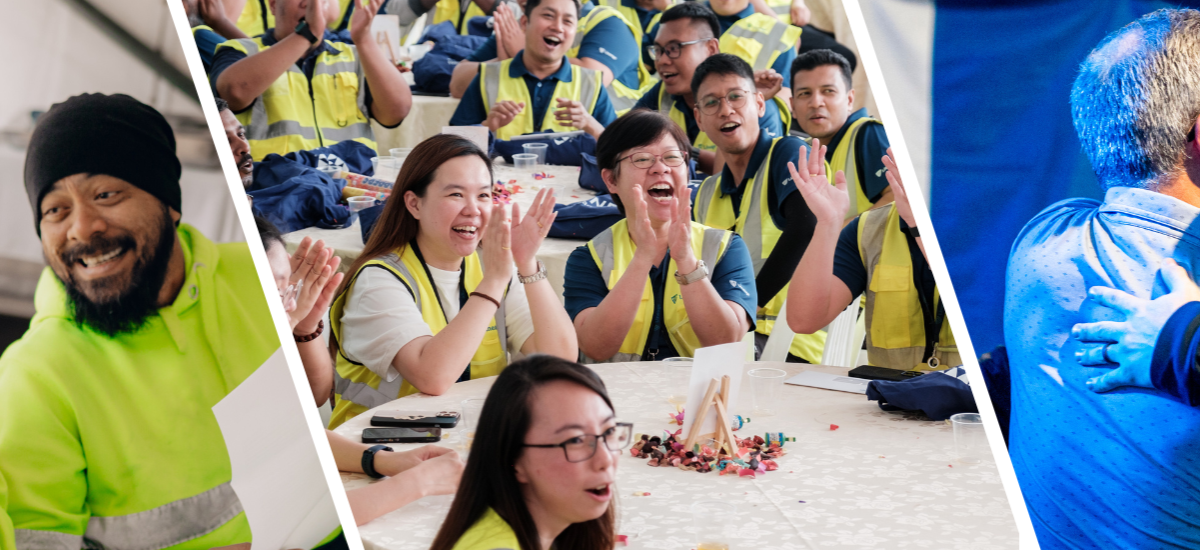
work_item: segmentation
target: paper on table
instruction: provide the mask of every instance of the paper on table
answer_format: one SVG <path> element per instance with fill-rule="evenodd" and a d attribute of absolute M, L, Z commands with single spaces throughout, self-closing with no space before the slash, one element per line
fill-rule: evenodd
<path fill-rule="evenodd" d="M 815 371 L 803 371 L 792 378 L 785 380 L 785 384 L 805 386 L 861 394 L 866 393 L 869 380 L 834 374 Z"/>
<path fill-rule="evenodd" d="M 689 436 L 692 422 L 697 415 L 710 381 L 715 378 L 719 381 L 723 375 L 729 375 L 731 380 L 729 401 L 727 408 L 729 414 L 738 414 L 737 402 L 746 354 L 745 341 L 696 349 L 693 360 L 682 435 Z M 700 429 L 700 434 L 714 432 L 716 427 L 716 409 L 709 411 Z"/>
<path fill-rule="evenodd" d="M 444 134 L 457 135 L 470 140 L 480 147 L 480 149 L 486 153 L 488 151 L 489 133 L 488 129 L 482 126 L 443 126 L 441 132 Z"/>
<path fill-rule="evenodd" d="M 241 502 L 252 532 L 252 550 L 278 550 L 284 548 L 312 548 L 338 527 L 338 517 L 307 426 L 301 402 L 280 348 L 253 374 L 212 408 L 228 449 L 232 472 L 231 484 Z"/>

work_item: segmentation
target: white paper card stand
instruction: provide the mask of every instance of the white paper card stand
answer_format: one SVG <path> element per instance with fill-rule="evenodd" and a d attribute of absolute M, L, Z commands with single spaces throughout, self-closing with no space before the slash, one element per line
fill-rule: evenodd
<path fill-rule="evenodd" d="M 717 394 L 721 393 L 720 385 L 723 377 L 728 376 L 728 389 L 722 406 L 727 416 L 736 414 L 737 402 L 746 354 L 746 341 L 697 349 L 694 356 L 682 430 L 682 434 L 693 435 L 693 422 L 698 418 L 703 416 L 694 433 L 698 436 L 702 434 L 718 433 L 718 413 L 703 406 L 711 384 L 717 381 Z"/>

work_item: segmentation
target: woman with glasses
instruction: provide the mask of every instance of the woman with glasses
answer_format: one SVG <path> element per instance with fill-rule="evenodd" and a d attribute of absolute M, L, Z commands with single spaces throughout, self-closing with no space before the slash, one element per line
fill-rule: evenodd
<path fill-rule="evenodd" d="M 553 192 L 539 191 L 525 216 L 515 204 L 510 215 L 506 206 L 493 207 L 492 184 L 494 180 L 490 158 L 470 141 L 441 133 L 420 143 L 410 154 L 375 227 L 330 310 L 332 344 L 336 351 L 335 390 L 336 401 L 330 429 L 369 409 L 416 392 L 441 395 L 456 382 L 497 375 L 508 363 L 509 352 L 544 353 L 575 359 L 578 351 L 574 332 L 536 254 L 555 218 Z"/>
<path fill-rule="evenodd" d="M 614 486 L 618 456 L 632 441 L 632 425 L 616 422 L 614 409 L 603 382 L 592 370 L 572 362 L 541 354 L 510 365 L 496 380 L 486 399 L 470 453 L 480 460 L 469 459 L 450 510 L 430 550 L 489 550 L 497 548 L 528 550 L 612 550 L 616 544 Z"/>
<path fill-rule="evenodd" d="M 696 348 L 739 341 L 752 327 L 756 296 L 750 257 L 740 238 L 730 232 L 692 223 L 687 176 L 688 142 L 681 129 L 662 113 L 635 109 L 609 126 L 597 143 L 596 156 L 603 180 L 626 219 L 618 222 L 572 253 L 567 262 L 564 290 L 565 306 L 574 322 L 581 352 L 591 361 L 626 361 L 657 360 L 677 356 L 692 357 Z"/>

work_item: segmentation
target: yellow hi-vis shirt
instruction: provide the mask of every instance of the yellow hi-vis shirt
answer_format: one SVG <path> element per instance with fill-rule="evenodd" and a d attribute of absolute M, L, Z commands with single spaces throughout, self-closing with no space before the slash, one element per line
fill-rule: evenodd
<path fill-rule="evenodd" d="M 772 139 L 770 151 L 759 166 L 750 185 L 740 186 L 740 213 L 734 214 L 732 197 L 721 192 L 722 175 L 711 176 L 705 180 L 697 191 L 693 214 L 696 221 L 712 227 L 730 228 L 743 238 L 752 258 L 756 278 L 782 234 L 782 229 L 776 225 L 770 214 L 768 181 L 771 163 L 776 147 L 785 136 Z M 824 330 L 813 334 L 796 334 L 788 352 L 811 363 L 819 363 L 822 356 L 826 334 Z M 757 311 L 756 333 L 770 335 L 787 295 L 789 285 L 785 285 L 778 294 Z"/>
<path fill-rule="evenodd" d="M 628 87 L 615 77 L 608 86 L 609 98 L 617 115 L 622 115 L 630 110 L 637 102 L 657 81 L 650 73 L 644 63 L 640 54 L 642 33 L 636 17 L 631 20 L 627 19 L 616 9 L 606 6 L 596 6 L 578 22 L 576 34 L 572 45 L 566 56 L 570 58 L 577 58 L 585 36 L 602 21 L 615 16 L 629 28 L 634 37 L 639 53 L 636 57 L 637 61 L 638 84 L 636 89 Z"/>
<path fill-rule="evenodd" d="M 845 219 L 848 221 L 868 210 L 872 209 L 874 205 L 863 191 L 858 175 L 857 163 L 858 163 L 856 142 L 860 131 L 868 124 L 882 124 L 876 119 L 868 116 L 864 116 L 852 122 L 833 152 L 827 173 L 832 176 L 839 170 L 844 172 L 847 182 L 847 192 L 850 196 L 852 207 L 847 211 Z"/>
<path fill-rule="evenodd" d="M 317 56 L 311 81 L 298 65 L 293 64 L 255 100 L 249 108 L 235 115 L 244 126 L 254 160 L 259 162 L 270 153 L 284 155 L 290 152 L 326 147 L 347 140 L 355 140 L 375 150 L 376 146 L 367 113 L 365 76 L 353 45 L 327 40 L 322 42 L 321 51 Z M 260 37 L 226 41 L 217 47 L 217 53 L 223 48 L 232 48 L 249 56 L 269 48 Z"/>
<path fill-rule="evenodd" d="M 913 267 L 907 238 L 900 228 L 900 217 L 893 203 L 862 213 L 858 222 L 858 241 L 860 256 L 867 271 L 865 319 L 868 355 L 871 365 L 904 370 L 933 370 L 939 365 L 954 366 L 962 364 L 949 324 L 936 312 L 941 309 L 939 296 L 935 289 L 933 306 L 935 318 L 941 317 L 940 326 L 932 356 L 938 360 L 931 362 L 924 355 L 929 336 L 926 332 L 923 311 L 918 290 L 914 281 Z"/>
<path fill-rule="evenodd" d="M 471 0 L 439 0 L 436 4 L 431 25 L 436 25 L 445 21 L 450 21 L 460 35 L 469 35 L 467 22 L 474 17 L 488 15 Z"/>
<path fill-rule="evenodd" d="M 636 247 L 628 233 L 627 220 L 622 219 L 586 244 L 609 290 L 615 287 L 630 264 L 636 251 Z M 672 276 L 666 278 L 666 284 L 663 294 L 663 322 L 668 331 L 671 342 L 680 357 L 692 357 L 701 344 L 693 329 L 683 299 L 675 300 L 668 298 L 680 295 L 680 283 Z M 637 312 L 630 329 L 617 352 L 608 362 L 632 362 L 641 361 L 653 322 L 655 309 L 653 288 L 650 278 L 647 278 Z M 711 272 L 723 256 L 733 233 L 691 222 L 691 243 L 695 257 L 703 261 Z M 670 274 L 678 271 L 675 262 L 672 258 L 667 268 Z"/>
<path fill-rule="evenodd" d="M 275 19 L 268 0 L 245 0 L 244 7 L 235 24 L 240 30 L 248 36 L 257 36 L 275 27 Z M 338 0 L 339 8 L 337 17 L 332 20 L 326 22 L 326 29 L 333 31 L 349 28 L 349 16 L 352 12 L 350 8 L 354 0 Z"/>
<path fill-rule="evenodd" d="M 0 472 L 0 550 L 15 550 L 16 546 L 14 536 L 12 523 L 7 513 L 7 485 L 4 479 L 2 470 Z"/>
<path fill-rule="evenodd" d="M 487 114 L 501 101 L 523 102 L 525 107 L 512 121 L 495 132 L 497 139 L 509 140 L 516 136 L 533 133 L 535 129 L 533 118 L 533 102 L 524 78 L 512 74 L 510 67 L 513 59 L 481 64 L 479 70 L 480 91 Z M 561 80 L 557 81 L 553 97 L 580 101 L 589 113 L 593 113 L 602 88 L 602 76 L 600 72 L 570 64 L 571 77 L 569 81 Z M 562 125 L 555 116 L 556 106 L 552 104 L 546 110 L 541 127 L 541 131 L 564 132 L 576 131 L 576 128 Z"/>
<path fill-rule="evenodd" d="M 484 513 L 459 539 L 451 550 L 492 550 L 503 549 L 520 550 L 520 544 L 511 526 L 493 510 L 490 506 Z"/>
<path fill-rule="evenodd" d="M 381 268 L 392 274 L 409 290 L 424 321 L 434 336 L 448 325 L 437 291 L 414 243 L 391 254 L 366 262 L 339 296 L 335 298 L 330 311 L 331 331 L 334 345 L 337 349 L 334 387 L 335 403 L 329 427 L 333 429 L 350 419 L 368 410 L 404 396 L 420 392 L 412 384 L 398 376 L 391 380 L 385 380 L 365 366 L 347 358 L 337 344 L 342 338 L 342 318 L 347 301 L 358 274 L 368 268 Z M 482 336 L 480 344 L 469 365 L 471 379 L 498 375 L 507 364 L 505 310 L 505 301 L 501 297 L 501 305 Z M 463 261 L 463 288 L 468 294 L 474 290 L 483 279 L 482 267 L 477 253 L 473 253 Z"/>
<path fill-rule="evenodd" d="M 9 484 L 9 512 L 20 547 L 83 547 L 200 549 L 251 541 L 251 532 L 240 502 L 231 485 L 230 459 L 212 407 L 251 374 L 281 345 L 246 243 L 214 244 L 185 223 L 176 231 L 184 253 L 186 277 L 177 297 L 133 333 L 109 337 L 73 323 L 64 287 L 48 267 L 42 274 L 35 297 L 37 311 L 27 332 L 0 356 L 0 470 Z"/>
<path fill-rule="evenodd" d="M 764 70 L 771 67 L 779 56 L 790 50 L 795 49 L 803 30 L 767 15 L 755 13 L 738 21 L 724 32 L 719 40 L 720 52 L 736 55 L 746 61 L 754 71 Z"/>

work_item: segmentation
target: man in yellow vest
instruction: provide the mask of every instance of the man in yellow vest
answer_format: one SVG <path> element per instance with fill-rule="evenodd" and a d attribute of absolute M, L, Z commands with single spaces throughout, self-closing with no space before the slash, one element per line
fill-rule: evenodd
<path fill-rule="evenodd" d="M 159 113 L 127 96 L 88 94 L 52 106 L 40 119 L 29 144 L 25 166 L 25 185 L 47 264 L 35 291 L 36 312 L 26 333 L 0 355 L 0 470 L 8 484 L 8 508 L 19 548 L 206 548 L 250 542 L 251 529 L 231 484 L 230 459 L 212 407 L 263 364 L 281 346 L 246 243 L 215 244 L 181 220 L 180 165 L 171 128 Z"/>
<path fill-rule="evenodd" d="M 787 319 L 791 328 L 798 333 L 813 331 L 825 326 L 862 294 L 866 294 L 865 322 L 869 365 L 901 370 L 932 370 L 940 366 L 958 366 L 961 362 L 924 250 L 924 246 L 890 150 L 882 159 L 895 199 L 894 203 L 864 212 L 843 228 L 843 213 L 851 207 L 846 179 L 839 171 L 835 188 L 823 175 L 811 176 L 793 172 L 793 179 L 817 219 L 817 225 L 810 243 L 794 273 L 787 303 Z"/>
<path fill-rule="evenodd" d="M 716 145 L 725 163 L 720 173 L 706 179 L 695 193 L 694 220 L 709 226 L 736 231 L 745 242 L 754 264 L 757 299 L 756 347 L 761 351 L 782 308 L 788 281 L 812 235 L 814 221 L 803 197 L 796 195 L 787 164 L 799 162 L 800 151 L 808 147 L 803 140 L 793 136 L 770 138 L 758 127 L 758 119 L 765 111 L 765 99 L 756 91 L 751 68 L 743 59 L 721 52 L 698 65 L 692 80 L 692 91 L 697 100 L 695 115 L 700 128 Z M 820 362 L 826 333 L 818 331 L 814 334 L 797 335 L 790 346 L 789 361 Z"/>
<path fill-rule="evenodd" d="M 277 27 L 254 38 L 227 41 L 217 48 L 210 77 L 217 95 L 226 100 L 246 128 L 253 158 L 258 162 L 269 154 L 280 154 L 329 146 L 345 140 L 358 141 L 374 149 L 375 145 L 369 119 L 373 118 L 384 127 L 396 127 L 407 114 L 412 102 L 411 91 L 402 77 L 369 34 L 371 23 L 383 0 L 372 0 L 370 8 L 355 10 L 351 33 L 357 46 L 332 40 L 325 26 L 325 14 L 320 2 L 312 1 L 302 10 L 303 0 L 277 0 L 273 4 Z"/>
<path fill-rule="evenodd" d="M 827 160 L 833 171 L 842 171 L 846 174 L 849 192 L 853 195 L 852 206 L 846 213 L 846 222 L 867 210 L 892 201 L 892 193 L 885 178 L 886 168 L 880 161 L 890 145 L 882 123 L 867 115 L 866 108 L 850 113 L 855 96 L 851 84 L 851 68 L 847 58 L 831 50 L 821 49 L 805 52 L 797 57 L 791 68 L 793 87 L 791 102 L 794 116 L 801 130 L 828 146 Z"/>
<path fill-rule="evenodd" d="M 720 32 L 717 17 L 710 9 L 698 2 L 686 2 L 669 8 L 661 17 L 661 25 L 650 52 L 655 61 L 661 81 L 648 90 L 634 107 L 656 110 L 668 116 L 683 129 L 692 143 L 692 157 L 697 159 L 699 171 L 710 175 L 720 166 L 716 157 L 717 150 L 711 139 L 699 129 L 694 116 L 695 99 L 691 89 L 691 82 L 696 67 L 707 58 L 719 52 L 718 37 Z M 771 138 L 785 135 L 790 119 L 790 113 L 783 101 L 771 100 L 766 102 L 765 114 L 759 119 L 760 128 Z"/>
<path fill-rule="evenodd" d="M 582 130 L 596 137 L 617 117 L 603 84 L 601 72 L 571 64 L 565 54 L 575 40 L 580 6 L 576 0 L 528 0 L 521 22 L 525 37 L 525 48 L 511 59 L 483 64 L 465 92 L 449 123 L 456 126 L 481 124 L 493 132 L 498 139 L 510 139 L 516 136 L 545 131 L 563 132 Z"/>

